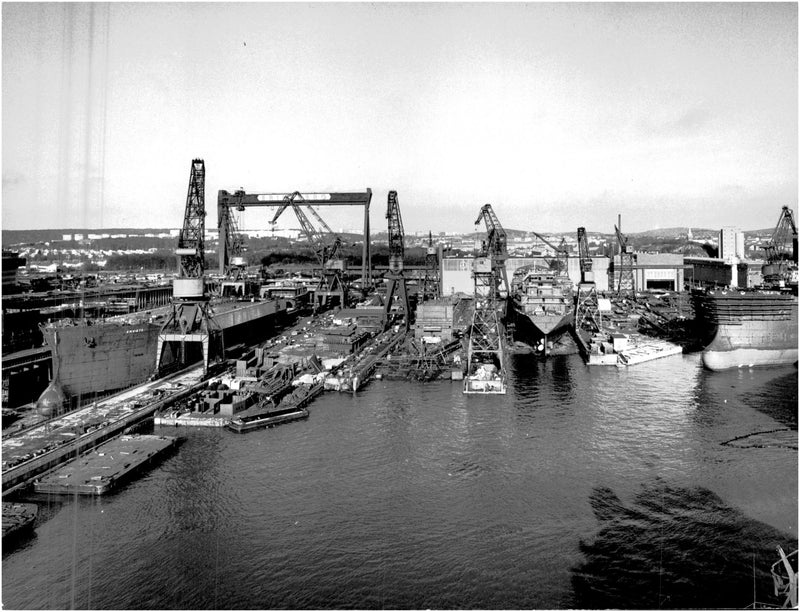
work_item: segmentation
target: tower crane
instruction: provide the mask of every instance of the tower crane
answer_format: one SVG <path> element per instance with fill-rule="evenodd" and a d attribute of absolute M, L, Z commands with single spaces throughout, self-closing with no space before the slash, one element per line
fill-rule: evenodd
<path fill-rule="evenodd" d="M 798 282 L 797 230 L 791 209 L 787 206 L 783 206 L 777 223 L 770 240 L 764 248 L 765 252 L 766 263 L 761 270 L 765 284 L 779 287 L 792 286 L 796 289 Z"/>
<path fill-rule="evenodd" d="M 613 281 L 615 276 L 617 281 L 617 293 L 620 295 L 633 293 L 635 290 L 635 280 L 633 271 L 634 261 L 633 249 L 628 244 L 628 238 L 621 231 L 616 224 L 614 227 L 617 240 L 619 245 L 620 257 L 620 265 L 618 277 L 612 268 L 610 272 L 612 282 L 609 286 L 613 287 Z"/>
<path fill-rule="evenodd" d="M 578 227 L 577 232 L 581 278 L 578 288 L 578 292 L 575 309 L 575 330 L 587 327 L 598 332 L 602 323 L 597 294 L 592 267 L 592 260 L 589 253 L 585 227 Z"/>
<path fill-rule="evenodd" d="M 210 310 L 208 294 L 205 290 L 204 234 L 205 230 L 205 168 L 203 159 L 194 159 L 192 163 L 183 224 L 175 253 L 178 258 L 178 277 L 173 280 L 173 295 L 171 312 L 159 333 L 156 363 L 157 372 L 162 362 L 164 350 L 172 350 L 175 344 L 179 342 L 178 362 L 186 363 L 187 359 L 187 343 L 201 342 L 204 367 L 207 371 L 212 350 L 219 347 L 210 347 L 212 333 L 220 329 L 214 321 Z"/>
<path fill-rule="evenodd" d="M 403 316 L 405 330 L 409 328 L 411 311 L 409 303 L 406 281 L 403 271 L 404 267 L 404 231 L 396 191 L 392 190 L 388 194 L 386 217 L 388 221 L 389 261 L 388 286 L 384 308 L 383 318 L 384 328 L 388 327 L 390 320 L 390 314 L 394 307 L 396 314 Z M 395 297 L 397 297 L 397 303 L 395 306 Z"/>
<path fill-rule="evenodd" d="M 321 267 L 321 277 L 315 292 L 315 308 L 327 306 L 331 303 L 333 297 L 339 297 L 339 307 L 347 306 L 347 291 L 343 277 L 346 265 L 341 256 L 341 238 L 335 234 L 316 212 L 311 205 L 305 203 L 313 217 L 322 227 L 321 231 L 314 227 L 299 205 L 306 202 L 300 192 L 296 191 L 286 195 L 283 202 L 276 212 L 271 222 L 274 224 L 285 209 L 291 207 L 295 213 L 305 235 L 314 248 L 316 257 Z"/>

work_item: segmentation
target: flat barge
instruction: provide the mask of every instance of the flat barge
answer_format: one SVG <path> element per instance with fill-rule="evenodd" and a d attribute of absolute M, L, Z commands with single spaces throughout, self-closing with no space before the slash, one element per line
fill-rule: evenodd
<path fill-rule="evenodd" d="M 2 488 L 4 496 L 27 483 L 35 477 L 63 463 L 136 425 L 170 403 L 192 394 L 205 385 L 202 364 L 165 378 L 142 385 L 18 432 L 2 436 Z"/>
<path fill-rule="evenodd" d="M 257 429 L 268 427 L 306 418 L 310 415 L 306 408 L 298 408 L 297 407 L 281 410 L 275 410 L 247 416 L 236 417 L 228 422 L 226 426 L 231 430 L 238 433 L 243 433 Z"/>
<path fill-rule="evenodd" d="M 87 455 L 75 459 L 34 482 L 34 490 L 38 493 L 63 494 L 104 495 L 131 478 L 133 474 L 152 464 L 178 445 L 180 438 L 154 435 L 125 435 L 99 446 Z"/>
<path fill-rule="evenodd" d="M 3 543 L 31 531 L 34 523 L 37 516 L 38 508 L 35 504 L 2 502 L 2 535 Z"/>

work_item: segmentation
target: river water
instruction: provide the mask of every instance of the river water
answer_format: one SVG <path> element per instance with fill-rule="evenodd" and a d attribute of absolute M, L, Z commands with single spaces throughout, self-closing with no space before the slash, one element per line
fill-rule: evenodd
<path fill-rule="evenodd" d="M 775 545 L 796 549 L 798 523 L 797 368 L 712 373 L 702 370 L 698 355 L 677 356 L 624 369 L 585 366 L 578 356 L 555 357 L 543 363 L 521 354 L 512 358 L 507 396 L 463 396 L 459 383 L 373 381 L 356 396 L 327 393 L 310 405 L 310 419 L 239 436 L 226 430 L 156 428 L 156 432 L 187 437 L 176 454 L 111 496 L 97 499 L 43 498 L 35 535 L 2 555 L 2 604 L 7 608 L 43 609 L 494 608 L 624 608 L 745 607 L 755 599 L 774 603 L 769 567 L 776 559 Z"/>

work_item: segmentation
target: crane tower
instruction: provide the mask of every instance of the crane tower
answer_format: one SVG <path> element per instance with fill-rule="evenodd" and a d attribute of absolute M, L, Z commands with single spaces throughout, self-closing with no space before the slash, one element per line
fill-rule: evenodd
<path fill-rule="evenodd" d="M 581 278 L 578 288 L 578 292 L 575 309 L 575 327 L 576 331 L 583 327 L 587 327 L 593 330 L 599 330 L 602 322 L 599 308 L 598 299 L 592 268 L 592 260 L 589 254 L 585 227 L 578 227 L 577 232 Z"/>
<path fill-rule="evenodd" d="M 156 372 L 165 360 L 165 351 L 172 351 L 175 363 L 187 363 L 190 359 L 190 347 L 199 343 L 201 347 L 204 370 L 208 369 L 209 361 L 218 354 L 221 347 L 211 346 L 212 333 L 219 330 L 210 311 L 209 297 L 205 289 L 204 233 L 205 229 L 205 168 L 203 159 L 194 159 L 192 163 L 183 224 L 175 253 L 178 258 L 178 275 L 173 281 L 173 295 L 171 312 L 159 333 L 157 351 Z"/>
<path fill-rule="evenodd" d="M 473 260 L 474 303 L 472 323 L 470 327 L 467 355 L 467 375 L 464 382 L 464 393 L 506 393 L 505 350 L 505 333 L 500 312 L 505 312 L 508 283 L 505 272 L 506 246 L 506 234 L 494 213 L 490 204 L 486 204 L 481 209 L 476 225 L 484 218 L 487 228 L 487 238 L 478 256 Z M 500 284 L 504 284 L 505 296 L 501 295 Z"/>
<path fill-rule="evenodd" d="M 389 261 L 388 285 L 383 314 L 384 329 L 390 324 L 390 316 L 393 311 L 396 316 L 402 316 L 405 329 L 409 329 L 411 311 L 409 303 L 406 280 L 404 274 L 404 231 L 396 191 L 392 190 L 388 194 L 386 217 L 388 221 Z"/>

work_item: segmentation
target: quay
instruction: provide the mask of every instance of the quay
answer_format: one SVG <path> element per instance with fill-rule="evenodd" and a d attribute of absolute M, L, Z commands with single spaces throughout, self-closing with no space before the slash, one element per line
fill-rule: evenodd
<path fill-rule="evenodd" d="M 119 438 L 106 442 L 87 454 L 71 461 L 35 481 L 34 488 L 36 493 L 63 494 L 103 495 L 118 487 L 136 472 L 153 463 L 178 445 L 181 439 L 174 437 L 150 435 L 124 435 Z"/>
<path fill-rule="evenodd" d="M 147 383 L 23 430 L 4 434 L 2 441 L 2 492 L 4 496 L 24 486 L 35 477 L 91 449 L 146 419 L 169 403 L 177 401 L 192 394 L 204 385 L 202 365 L 198 365 L 165 378 Z"/>

